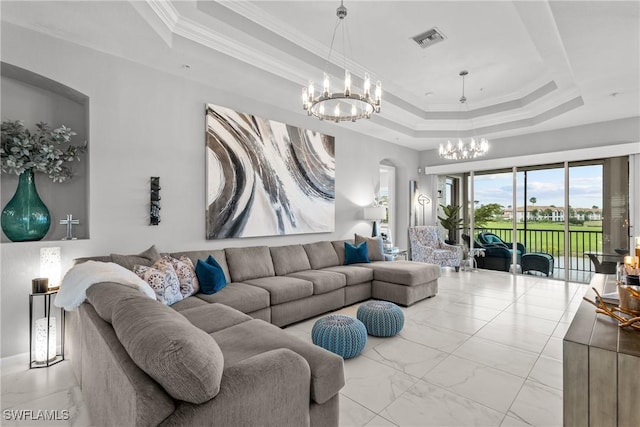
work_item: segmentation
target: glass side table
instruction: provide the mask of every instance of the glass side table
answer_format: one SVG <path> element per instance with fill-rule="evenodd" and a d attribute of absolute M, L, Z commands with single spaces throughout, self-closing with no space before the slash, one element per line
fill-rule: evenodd
<path fill-rule="evenodd" d="M 57 318 L 52 316 L 51 305 L 52 297 L 58 293 L 57 289 L 43 293 L 30 293 L 29 298 L 29 369 L 41 368 L 45 368 L 56 364 L 64 360 L 65 322 L 65 313 L 64 309 L 60 308 L 60 334 L 57 333 Z M 41 297 L 44 310 L 44 317 L 34 320 L 34 306 Z M 60 335 L 60 353 L 57 352 L 58 346 L 57 335 Z"/>
<path fill-rule="evenodd" d="M 404 260 L 408 260 L 408 250 L 404 249 L 401 249 L 397 247 L 393 247 L 384 250 L 384 255 L 391 257 L 392 261 L 396 261 L 400 259 Z"/>
<path fill-rule="evenodd" d="M 467 258 L 462 261 L 461 266 L 462 271 L 477 271 L 477 265 L 476 256 L 480 256 L 485 257 L 485 248 L 478 248 L 474 247 L 474 248 L 468 250 L 467 254 Z"/>

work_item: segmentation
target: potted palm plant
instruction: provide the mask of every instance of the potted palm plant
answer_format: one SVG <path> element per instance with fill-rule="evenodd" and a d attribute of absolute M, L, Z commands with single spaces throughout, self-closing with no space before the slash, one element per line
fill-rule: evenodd
<path fill-rule="evenodd" d="M 448 238 L 446 239 L 446 243 L 451 244 L 457 244 L 456 231 L 462 229 L 464 223 L 463 219 L 459 218 L 459 214 L 461 207 L 460 205 L 452 206 L 454 205 L 445 205 L 439 205 L 442 209 L 444 216 L 438 216 L 441 225 L 447 230 L 448 234 Z"/>

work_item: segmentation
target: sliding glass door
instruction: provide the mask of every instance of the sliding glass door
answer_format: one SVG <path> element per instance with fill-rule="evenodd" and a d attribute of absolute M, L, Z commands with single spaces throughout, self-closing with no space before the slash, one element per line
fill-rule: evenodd
<path fill-rule="evenodd" d="M 535 269 L 524 272 L 548 275 L 555 278 L 587 283 L 594 272 L 606 272 L 615 267 L 615 263 L 629 246 L 629 173 L 627 156 L 599 160 L 532 166 L 502 170 L 482 171 L 466 174 L 462 191 L 464 200 L 465 234 L 473 237 L 474 245 L 488 248 L 485 259 L 480 261 L 486 268 L 505 271 L 522 272 L 522 254 L 538 254 L 524 264 L 526 270 L 533 264 Z M 505 242 L 512 257 L 508 266 L 499 258 L 506 256 L 504 250 L 492 249 L 501 245 L 500 241 Z M 553 258 L 553 269 L 545 267 L 545 259 Z"/>

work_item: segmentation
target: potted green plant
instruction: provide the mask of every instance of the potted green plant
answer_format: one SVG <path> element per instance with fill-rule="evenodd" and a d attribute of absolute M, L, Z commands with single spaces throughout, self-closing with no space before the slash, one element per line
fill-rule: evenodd
<path fill-rule="evenodd" d="M 463 219 L 459 218 L 459 214 L 461 207 L 460 205 L 452 206 L 454 205 L 445 205 L 447 206 L 441 204 L 440 207 L 442 208 L 444 216 L 438 216 L 441 225 L 448 231 L 448 237 L 445 242 L 449 244 L 454 244 L 457 242 L 456 235 L 456 231 L 462 229 L 464 223 Z"/>
<path fill-rule="evenodd" d="M 44 173 L 55 182 L 62 182 L 72 178 L 72 172 L 67 163 L 80 160 L 79 155 L 86 151 L 86 142 L 82 145 L 74 145 L 70 143 L 72 136 L 77 134 L 65 126 L 52 130 L 43 122 L 37 123 L 35 132 L 27 129 L 22 121 L 12 121 L 8 120 L 1 123 L 0 156 L 2 173 L 13 173 L 19 176 L 18 186 L 13 197 L 4 208 L 1 215 L 1 228 L 11 241 L 30 241 L 42 239 L 50 228 L 50 212 L 39 196 L 35 185 L 34 172 Z"/>

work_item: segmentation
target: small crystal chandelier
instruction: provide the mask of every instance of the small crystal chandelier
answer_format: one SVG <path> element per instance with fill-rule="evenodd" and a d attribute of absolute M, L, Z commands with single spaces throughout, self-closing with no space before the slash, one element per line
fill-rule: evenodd
<path fill-rule="evenodd" d="M 471 159 L 483 156 L 488 152 L 489 146 L 488 140 L 483 137 L 476 141 L 475 131 L 474 127 L 474 137 L 472 137 L 470 141 L 465 142 L 459 136 L 458 143 L 453 143 L 449 140 L 446 145 L 440 144 L 439 153 L 439 157 L 451 160 L 458 160 Z M 468 112 L 468 108 L 467 99 L 464 94 L 464 79 L 469 73 L 465 69 L 458 74 L 462 77 L 462 96 L 459 101 L 466 106 Z"/>
<path fill-rule="evenodd" d="M 344 91 L 331 93 L 329 76 L 325 70 L 322 90 L 316 97 L 314 82 L 310 81 L 309 86 L 304 88 L 302 92 L 303 109 L 307 111 L 309 115 L 313 115 L 321 120 L 342 121 L 350 121 L 354 122 L 358 119 L 370 118 L 372 114 L 380 112 L 382 90 L 380 81 L 376 82 L 374 95 L 371 97 L 371 82 L 369 74 L 365 72 L 363 89 L 363 93 L 359 94 L 352 89 L 351 74 L 346 67 L 346 55 L 343 55 L 345 66 Z M 347 9 L 341 0 L 341 5 L 335 10 L 338 19 L 334 28 L 327 64 L 328 65 L 338 27 L 341 27 L 344 48 L 344 37 L 346 24 L 344 20 L 347 14 Z"/>

